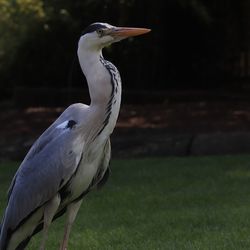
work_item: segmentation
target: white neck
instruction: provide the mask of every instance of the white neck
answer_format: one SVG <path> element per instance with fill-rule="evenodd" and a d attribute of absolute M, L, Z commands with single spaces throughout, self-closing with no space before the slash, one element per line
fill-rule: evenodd
<path fill-rule="evenodd" d="M 99 124 L 99 128 L 107 137 L 111 134 L 114 129 L 119 112 L 121 99 L 121 82 L 118 70 L 115 67 L 115 66 L 108 62 L 103 59 L 101 50 L 89 50 L 82 48 L 78 48 L 78 56 L 81 67 L 84 74 L 87 80 L 91 101 L 90 107 L 91 111 L 95 116 L 95 121 Z M 105 124 L 105 120 L 109 120 L 107 124 Z"/>
<path fill-rule="evenodd" d="M 87 80 L 90 95 L 91 101 L 91 105 L 105 102 L 105 100 L 109 98 L 109 93 L 111 93 L 111 89 L 112 87 L 110 83 L 109 76 L 109 74 L 105 68 L 100 62 L 101 51 L 89 51 L 81 49 L 78 49 L 78 56 L 81 67 L 82 70 Z"/>

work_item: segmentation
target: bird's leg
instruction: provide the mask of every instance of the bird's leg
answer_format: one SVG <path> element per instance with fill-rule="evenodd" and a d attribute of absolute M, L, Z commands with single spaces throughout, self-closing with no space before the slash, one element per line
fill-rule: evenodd
<path fill-rule="evenodd" d="M 81 205 L 82 201 L 82 199 L 78 201 L 73 203 L 69 204 L 67 208 L 66 221 L 65 229 L 64 231 L 64 235 L 60 248 L 60 250 L 67 250 L 67 248 L 70 232 L 74 221 Z"/>
<path fill-rule="evenodd" d="M 45 244 L 48 237 L 48 230 L 52 220 L 60 204 L 60 199 L 59 195 L 57 195 L 49 201 L 45 206 L 44 211 L 44 218 L 43 225 L 44 223 L 43 230 L 43 236 L 42 241 L 40 246 L 40 250 L 45 250 Z"/>

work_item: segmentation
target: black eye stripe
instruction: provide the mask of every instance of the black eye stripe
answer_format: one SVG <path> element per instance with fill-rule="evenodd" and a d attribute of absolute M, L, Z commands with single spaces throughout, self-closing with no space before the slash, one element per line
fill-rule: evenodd
<path fill-rule="evenodd" d="M 98 24 L 92 24 L 88 26 L 88 27 L 84 29 L 81 35 L 83 36 L 85 34 L 90 33 L 103 28 L 107 28 L 105 27 L 107 26 L 100 24 L 96 23 Z"/>

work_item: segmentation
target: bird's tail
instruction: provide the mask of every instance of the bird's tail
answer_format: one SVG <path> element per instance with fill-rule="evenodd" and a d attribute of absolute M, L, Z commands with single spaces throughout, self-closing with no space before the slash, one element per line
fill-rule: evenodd
<path fill-rule="evenodd" d="M 2 224 L 0 224 L 0 250 L 4 250 L 5 249 L 3 241 L 4 235 L 4 231 L 2 229 Z"/>
<path fill-rule="evenodd" d="M 4 232 L 2 229 L 2 227 L 3 229 L 2 224 L 0 224 L 0 250 L 5 250 L 6 248 L 5 249 L 3 241 L 4 235 L 3 236 Z"/>

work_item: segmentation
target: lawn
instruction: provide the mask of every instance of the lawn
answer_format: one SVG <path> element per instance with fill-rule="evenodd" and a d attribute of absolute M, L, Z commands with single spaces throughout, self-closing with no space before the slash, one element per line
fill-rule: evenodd
<path fill-rule="evenodd" d="M 69 250 L 150 250 L 181 249 L 221 250 L 250 249 L 250 156 L 225 156 L 219 157 L 164 158 L 113 160 L 111 165 L 112 171 L 111 177 L 105 187 L 100 191 L 90 193 L 83 203 L 73 228 L 70 240 Z M 18 164 L 14 163 L 1 163 L 0 168 L 0 210 L 2 211 L 6 201 L 6 190 Z M 50 229 L 49 238 L 47 249 L 51 250 L 58 249 L 59 243 L 62 236 L 64 216 L 53 223 Z M 30 243 L 28 249 L 37 249 L 42 235 L 38 234 Z"/>

